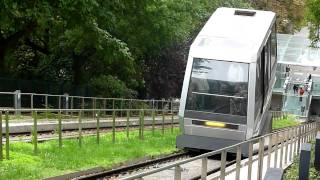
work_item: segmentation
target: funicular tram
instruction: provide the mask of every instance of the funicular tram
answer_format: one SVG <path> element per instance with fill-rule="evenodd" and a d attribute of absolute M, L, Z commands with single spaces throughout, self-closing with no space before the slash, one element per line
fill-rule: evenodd
<path fill-rule="evenodd" d="M 184 79 L 181 97 L 179 111 L 180 124 L 183 131 L 182 135 L 178 136 L 176 143 L 177 147 L 183 149 L 188 149 L 215 150 L 267 133 L 271 131 L 271 115 L 268 111 L 270 104 L 272 93 L 272 88 L 275 82 L 275 74 L 277 61 L 276 24 L 275 26 L 276 14 L 269 11 L 250 10 L 229 8 L 218 8 L 210 18 L 191 45 Z"/>

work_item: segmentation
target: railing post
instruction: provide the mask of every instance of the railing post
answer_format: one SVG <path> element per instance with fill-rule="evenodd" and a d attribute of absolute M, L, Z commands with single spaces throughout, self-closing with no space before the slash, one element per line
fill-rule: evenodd
<path fill-rule="evenodd" d="M 144 139 L 144 110 L 142 110 L 142 117 L 141 122 L 141 126 L 142 132 L 141 130 L 142 134 L 142 139 Z"/>
<path fill-rule="evenodd" d="M 95 113 L 97 122 L 97 127 L 96 132 L 97 130 L 96 134 L 97 132 L 97 144 L 101 143 L 100 142 L 100 110 L 99 113 L 98 111 L 96 115 Z"/>
<path fill-rule="evenodd" d="M 207 157 L 203 158 L 202 159 L 202 163 L 201 176 L 201 180 L 206 180 L 207 178 L 207 161 L 208 161 Z"/>
<path fill-rule="evenodd" d="M 173 133 L 174 125 L 174 117 L 173 104 L 173 100 L 171 100 L 171 133 Z"/>
<path fill-rule="evenodd" d="M 48 120 L 48 95 L 45 95 L 45 109 L 46 111 L 45 112 L 46 120 Z"/>
<path fill-rule="evenodd" d="M 315 152 L 315 156 L 314 165 L 316 170 L 319 171 L 320 171 L 320 133 L 318 133 L 316 137 Z"/>
<path fill-rule="evenodd" d="M 165 118 L 164 109 L 162 109 L 162 134 L 164 134 L 164 128 Z"/>
<path fill-rule="evenodd" d="M 270 168 L 271 156 L 272 150 L 272 146 L 273 140 L 272 142 L 273 138 L 272 139 L 273 135 L 274 134 L 272 134 L 268 136 L 269 138 L 268 148 L 267 153 L 268 151 L 267 164 L 267 168 Z"/>
<path fill-rule="evenodd" d="M 116 114 L 115 110 L 113 110 L 112 115 L 112 142 L 115 143 L 115 124 Z"/>
<path fill-rule="evenodd" d="M 220 180 L 225 180 L 226 170 L 225 172 L 226 164 L 226 159 L 227 153 L 224 149 L 221 153 L 221 165 L 220 174 L 221 172 L 220 176 Z"/>
<path fill-rule="evenodd" d="M 31 109 L 33 109 L 34 103 L 34 97 L 32 93 L 30 96 L 30 103 Z"/>
<path fill-rule="evenodd" d="M 155 111 L 153 108 L 152 113 L 152 135 L 154 135 L 155 131 Z"/>
<path fill-rule="evenodd" d="M 262 172 L 263 168 L 264 156 L 264 139 L 263 137 L 259 139 L 259 144 L 258 159 L 258 180 L 262 180 Z"/>
<path fill-rule="evenodd" d="M 2 136 L 2 111 L 0 111 L 0 161 L 4 160 L 3 159 L 3 151 Z"/>
<path fill-rule="evenodd" d="M 59 143 L 59 148 L 62 148 L 62 123 L 61 114 L 61 110 L 59 110 L 58 115 L 58 129 Z"/>
<path fill-rule="evenodd" d="M 20 111 L 21 107 L 21 91 L 19 90 L 17 90 L 13 93 L 15 93 L 14 97 L 14 101 L 15 115 L 17 116 L 21 115 L 21 109 Z"/>
<path fill-rule="evenodd" d="M 274 155 L 275 153 L 274 158 L 274 168 L 277 168 L 277 164 L 278 154 L 278 141 L 279 133 L 276 133 L 275 138 L 275 151 Z"/>
<path fill-rule="evenodd" d="M 127 110 L 127 115 L 126 128 L 126 135 L 128 139 L 129 137 L 129 127 L 130 123 L 129 125 L 130 121 L 130 110 Z"/>
<path fill-rule="evenodd" d="M 241 146 L 239 146 L 241 145 L 237 146 L 236 163 L 236 175 L 235 179 L 238 180 L 240 180 L 240 173 L 241 163 L 240 165 L 241 161 Z"/>
<path fill-rule="evenodd" d="M 69 95 L 70 94 L 66 93 L 64 95 L 65 100 L 64 105 L 64 109 L 67 109 L 65 110 L 69 109 Z M 68 111 L 66 111 L 66 115 L 68 115 Z"/>
<path fill-rule="evenodd" d="M 250 180 L 251 180 L 252 174 L 252 167 L 253 159 L 252 161 L 253 157 L 252 159 L 253 153 L 253 142 L 249 142 L 248 153 L 248 174 L 247 179 Z"/>
<path fill-rule="evenodd" d="M 280 162 L 279 160 L 280 166 L 281 169 L 283 166 L 283 158 L 284 144 L 284 140 L 286 139 L 282 139 L 280 143 L 280 160 L 279 158 Z M 285 132 L 282 132 L 282 138 L 285 138 Z"/>
<path fill-rule="evenodd" d="M 82 147 L 82 116 L 81 118 L 82 114 L 82 112 L 80 109 L 79 114 L 79 126 L 78 124 L 79 128 L 79 136 L 78 134 L 79 138 L 78 136 L 79 140 L 79 147 Z"/>
<path fill-rule="evenodd" d="M 33 134 L 33 139 L 32 137 L 34 148 L 34 154 L 37 155 L 38 153 L 38 137 L 37 130 L 38 132 L 37 128 L 38 130 L 37 125 L 37 111 L 33 111 L 33 116 L 34 122 L 32 136 Z"/>
<path fill-rule="evenodd" d="M 299 180 L 307 180 L 309 176 L 309 168 L 311 152 L 311 144 L 307 143 L 303 143 L 301 146 L 300 160 L 299 163 Z"/>
<path fill-rule="evenodd" d="M 181 180 L 181 172 L 182 170 L 180 166 L 176 166 L 174 172 L 174 180 Z"/>
<path fill-rule="evenodd" d="M 10 146 L 9 137 L 9 113 L 10 112 L 6 111 L 5 116 L 6 131 L 6 159 L 10 160 L 9 159 L 9 144 Z"/>

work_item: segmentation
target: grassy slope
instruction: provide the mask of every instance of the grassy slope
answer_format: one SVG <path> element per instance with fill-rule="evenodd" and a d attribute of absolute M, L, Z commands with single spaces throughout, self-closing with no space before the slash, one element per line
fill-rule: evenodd
<path fill-rule="evenodd" d="M 122 162 L 139 158 L 140 157 L 164 154 L 170 153 L 176 150 L 175 145 L 175 139 L 179 131 L 176 127 L 172 135 L 170 131 L 166 132 L 164 136 L 161 135 L 160 131 L 156 131 L 154 137 L 150 131 L 145 131 L 145 140 L 142 141 L 138 139 L 138 132 L 133 130 L 130 134 L 130 138 L 128 141 L 123 132 L 117 133 L 116 143 L 114 145 L 111 141 L 111 133 L 101 136 L 100 145 L 97 145 L 95 137 L 85 137 L 83 140 L 83 147 L 79 148 L 77 140 L 63 140 L 63 149 L 58 149 L 58 141 L 49 141 L 38 144 L 40 151 L 38 156 L 33 155 L 33 145 L 28 143 L 12 143 L 10 149 L 10 160 L 5 160 L 0 163 L 0 179 L 40 179 L 42 178 L 85 169 L 98 166 L 109 167 Z"/>
<path fill-rule="evenodd" d="M 273 130 L 277 129 L 293 126 L 299 125 L 300 123 L 300 122 L 296 120 L 294 116 L 290 115 L 288 115 L 288 116 L 281 119 L 279 119 L 273 120 L 272 127 L 272 129 L 275 129 Z"/>

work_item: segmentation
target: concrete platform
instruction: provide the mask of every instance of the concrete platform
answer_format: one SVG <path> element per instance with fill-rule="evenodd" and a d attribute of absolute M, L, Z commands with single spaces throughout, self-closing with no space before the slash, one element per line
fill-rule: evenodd
<path fill-rule="evenodd" d="M 12 122 L 9 121 L 9 130 L 10 134 L 26 133 L 30 133 L 31 132 L 33 127 L 33 123 L 31 119 L 29 121 L 17 122 L 18 121 Z M 52 120 L 48 121 L 38 121 L 38 132 L 40 132 L 53 131 L 57 129 L 58 125 L 58 120 Z M 63 119 L 62 122 L 62 129 L 65 130 L 74 130 L 79 128 L 79 123 L 77 119 Z M 82 119 L 82 129 L 91 129 L 96 128 L 97 124 L 97 121 L 92 119 Z M 100 128 L 112 128 L 112 119 L 110 118 L 100 119 Z M 126 118 L 122 117 L 124 118 L 116 118 L 116 121 L 115 126 L 118 127 L 126 127 L 126 122 L 127 122 Z M 137 117 L 132 117 L 134 118 L 130 118 L 129 123 L 130 126 L 138 126 L 139 124 L 139 118 Z M 145 117 L 144 121 L 144 125 L 152 125 L 152 118 L 150 117 Z M 155 125 L 161 125 L 162 123 L 162 117 L 159 117 L 155 118 Z M 172 122 L 171 117 L 167 116 L 166 118 L 165 116 L 164 124 L 171 124 Z M 3 122 L 2 127 L 2 131 L 4 135 L 5 132 L 5 123 Z M 179 121 L 177 117 L 174 117 L 174 123 L 178 123 Z"/>

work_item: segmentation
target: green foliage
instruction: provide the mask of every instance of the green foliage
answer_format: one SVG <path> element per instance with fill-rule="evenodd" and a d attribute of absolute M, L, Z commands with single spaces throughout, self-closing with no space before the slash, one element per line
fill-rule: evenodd
<path fill-rule="evenodd" d="M 272 123 L 272 129 L 278 129 L 292 126 L 296 126 L 300 124 L 300 123 L 297 119 L 296 121 L 296 117 L 292 115 L 287 115 L 282 118 L 280 119 L 274 119 Z"/>
<path fill-rule="evenodd" d="M 120 1 L 112 0 L 108 1 L 98 0 L 63 0 L 51 1 L 47 0 L 33 1 L 25 1 L 3 0 L 0 4 L 0 44 L 0 73 L 17 78 L 57 81 L 62 81 L 74 84 L 90 84 L 96 90 L 97 95 L 111 95 L 115 97 L 124 96 L 135 96 L 139 90 L 139 94 L 159 97 L 177 96 L 180 92 L 178 84 L 182 82 L 183 74 L 176 72 L 183 72 L 188 47 L 195 35 L 202 27 L 205 22 L 215 9 L 220 6 L 249 7 L 243 0 L 212 0 L 200 1 L 178 0 L 142 0 Z"/>
<path fill-rule="evenodd" d="M 117 140 L 114 144 L 111 141 L 111 133 L 101 135 L 100 140 L 100 144 L 96 144 L 96 137 L 83 137 L 83 144 L 82 148 L 79 148 L 77 139 L 63 140 L 63 145 L 61 149 L 59 147 L 58 141 L 49 141 L 38 144 L 39 149 L 37 157 L 33 153 L 33 145 L 28 143 L 12 143 L 10 146 L 10 160 L 5 160 L 0 163 L 0 179 L 42 179 L 50 176 L 54 176 L 95 167 L 100 166 L 109 169 L 116 165 L 139 158 L 147 156 L 151 157 L 163 154 L 168 154 L 176 151 L 175 144 L 175 138 L 179 133 L 179 129 L 174 129 L 174 133 L 172 134 L 169 129 L 163 136 L 157 130 L 153 136 L 151 131 L 145 131 L 145 140 L 141 142 L 138 138 L 138 131 L 130 131 L 130 139 L 126 139 L 126 132 L 116 132 Z"/>
<path fill-rule="evenodd" d="M 319 47 L 320 37 L 320 0 L 307 0 L 306 7 L 306 14 L 307 20 L 309 23 L 310 34 L 309 37 L 311 40 L 312 41 L 311 46 L 314 47 Z"/>

